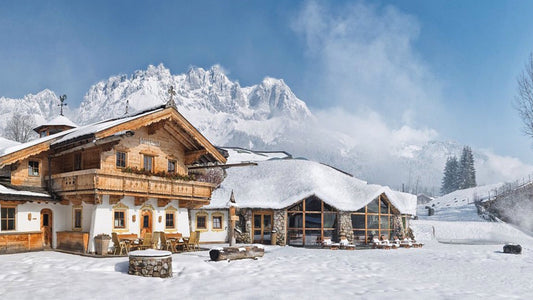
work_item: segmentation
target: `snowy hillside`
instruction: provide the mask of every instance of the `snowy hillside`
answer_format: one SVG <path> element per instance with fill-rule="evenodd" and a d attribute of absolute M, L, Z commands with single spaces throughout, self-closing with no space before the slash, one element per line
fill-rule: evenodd
<path fill-rule="evenodd" d="M 204 135 L 219 146 L 232 146 L 263 150 L 284 150 L 296 157 L 305 157 L 337 167 L 369 182 L 386 185 L 399 189 L 404 185 L 410 192 L 438 194 L 445 160 L 450 155 L 459 155 L 463 146 L 454 142 L 431 141 L 434 136 L 429 130 L 428 138 L 413 138 L 409 128 L 405 127 L 394 130 L 399 138 L 381 137 L 378 133 L 382 128 L 376 127 L 373 121 L 370 127 L 352 123 L 353 128 L 336 129 L 328 125 L 335 122 L 335 117 L 321 111 L 311 112 L 303 101 L 296 96 L 282 79 L 266 78 L 256 85 L 241 87 L 238 81 L 229 79 L 220 66 L 214 66 L 209 69 L 191 67 L 185 74 L 173 74 L 162 65 L 137 71 L 132 75 L 121 75 L 113 76 L 90 87 L 77 111 L 72 111 L 73 121 L 81 125 L 108 118 L 124 115 L 127 103 L 129 113 L 167 102 L 169 86 L 175 86 L 177 107 Z M 478 183 L 483 184 L 513 180 L 533 172 L 533 166 L 525 165 L 517 159 L 499 156 L 489 151 L 474 149 Z M 58 113 L 58 98 L 52 91 L 46 90 L 34 95 L 28 95 L 21 99 L 0 98 L 1 129 L 12 112 L 19 110 L 34 114 L 40 122 L 45 119 L 49 120 Z"/>

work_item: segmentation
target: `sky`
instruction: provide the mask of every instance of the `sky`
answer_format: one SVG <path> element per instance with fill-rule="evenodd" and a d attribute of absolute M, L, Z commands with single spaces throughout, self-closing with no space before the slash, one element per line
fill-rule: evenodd
<path fill-rule="evenodd" d="M 92 84 L 116 74 L 130 74 L 149 65 L 162 63 L 175 74 L 184 73 L 191 65 L 207 68 L 215 64 L 221 65 L 231 79 L 240 81 L 242 86 L 256 84 L 267 76 L 283 79 L 314 113 L 321 115 L 339 111 L 353 117 L 385 122 L 390 130 L 396 132 L 416 132 L 430 139 L 453 140 L 479 148 L 489 149 L 501 155 L 517 157 L 528 163 L 533 163 L 532 140 L 521 133 L 521 120 L 511 104 L 516 92 L 516 78 L 523 68 L 533 47 L 533 2 L 529 1 L 398 1 L 145 1 L 0 1 L 0 96 L 16 98 L 48 88 L 59 94 L 67 94 L 70 105 L 77 107 Z M 346 131 L 355 131 L 357 122 L 337 124 Z"/>

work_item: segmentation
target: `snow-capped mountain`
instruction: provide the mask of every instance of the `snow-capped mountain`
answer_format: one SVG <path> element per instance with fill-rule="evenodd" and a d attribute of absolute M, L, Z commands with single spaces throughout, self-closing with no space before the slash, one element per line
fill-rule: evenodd
<path fill-rule="evenodd" d="M 169 98 L 168 89 L 173 86 L 176 92 L 175 100 L 179 111 L 207 137 L 214 143 L 221 146 L 235 146 L 261 150 L 286 150 L 296 157 L 304 157 L 335 166 L 371 183 L 386 184 L 399 190 L 404 185 L 405 189 L 414 192 L 438 193 L 446 158 L 450 155 L 460 155 L 462 146 L 457 143 L 410 139 L 392 142 L 376 140 L 373 127 L 364 129 L 356 125 L 346 131 L 339 131 L 325 125 L 323 116 L 319 118 L 309 110 L 305 103 L 296 96 L 282 79 L 265 78 L 261 83 L 243 88 L 238 82 L 230 79 L 221 67 L 216 65 L 208 69 L 192 67 L 186 73 L 174 75 L 161 64 L 137 71 L 132 75 L 117 75 L 97 83 L 88 90 L 78 110 L 74 114 L 74 122 L 81 125 L 105 119 L 125 115 L 127 106 L 129 113 L 166 103 Z M 533 173 L 533 167 L 525 165 L 517 159 L 499 156 L 488 151 L 474 149 L 478 182 L 482 184 L 513 180 L 528 173 Z M 29 95 L 21 99 L 0 98 L 0 114 L 4 123 L 14 111 L 33 114 L 38 118 L 48 120 L 57 115 L 59 99 L 52 91 L 45 90 L 35 95 Z M 367 146 L 374 143 L 374 147 Z"/>
<path fill-rule="evenodd" d="M 40 124 L 57 116 L 59 110 L 58 105 L 60 103 L 59 98 L 54 92 L 46 89 L 36 94 L 28 94 L 21 99 L 0 97 L 0 134 L 8 122 L 12 117 L 16 112 L 22 116 L 33 116 L 36 125 Z M 66 106 L 64 109 L 66 114 L 68 114 L 69 110 Z"/>

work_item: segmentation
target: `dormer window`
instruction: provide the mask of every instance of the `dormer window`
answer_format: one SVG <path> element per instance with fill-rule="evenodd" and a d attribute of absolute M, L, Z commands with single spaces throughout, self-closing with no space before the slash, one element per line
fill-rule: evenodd
<path fill-rule="evenodd" d="M 40 132 L 40 137 L 43 138 L 41 137 L 46 137 L 47 135 L 47 131 L 45 130 Z"/>
<path fill-rule="evenodd" d="M 31 176 L 39 176 L 39 162 L 37 161 L 29 161 L 28 164 L 28 175 Z"/>

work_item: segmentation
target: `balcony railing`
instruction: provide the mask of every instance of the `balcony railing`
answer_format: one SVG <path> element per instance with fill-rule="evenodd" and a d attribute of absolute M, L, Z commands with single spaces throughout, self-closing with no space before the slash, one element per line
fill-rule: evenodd
<path fill-rule="evenodd" d="M 127 173 L 107 173 L 98 169 L 90 169 L 52 175 L 52 186 L 54 191 L 59 194 L 69 194 L 74 193 L 79 194 L 90 193 L 109 194 L 172 199 L 210 199 L 214 184 L 195 181 L 187 181 L 177 180 L 153 176 L 140 175 Z"/>

